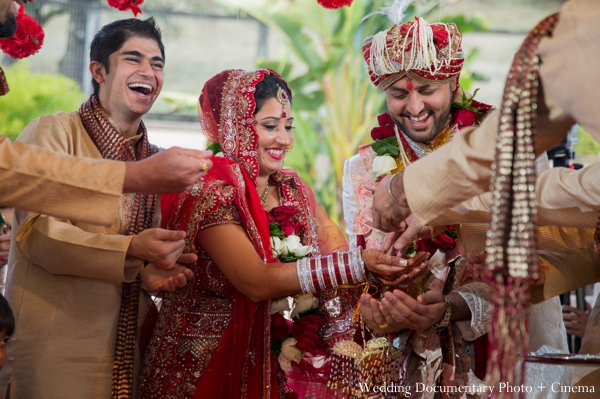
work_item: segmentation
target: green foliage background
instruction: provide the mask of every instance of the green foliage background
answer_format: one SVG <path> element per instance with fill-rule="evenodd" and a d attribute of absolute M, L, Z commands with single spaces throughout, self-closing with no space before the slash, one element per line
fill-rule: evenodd
<path fill-rule="evenodd" d="M 581 127 L 579 127 L 579 131 L 577 144 L 575 146 L 576 162 L 582 162 L 589 163 L 594 161 L 596 157 L 600 152 L 600 144 L 588 133 Z"/>
<path fill-rule="evenodd" d="M 30 121 L 44 114 L 51 114 L 62 111 L 70 111 L 77 110 L 85 97 L 81 91 L 77 82 L 62 75 L 54 74 L 43 74 L 31 72 L 26 61 L 20 61 L 5 69 L 6 78 L 9 83 L 10 91 L 7 95 L 0 97 L 0 133 L 14 140 L 17 136 Z"/>
<path fill-rule="evenodd" d="M 238 8 L 266 25 L 276 34 L 284 36 L 287 52 L 278 60 L 258 60 L 257 65 L 263 68 L 271 68 L 280 73 L 288 83 L 293 93 L 293 110 L 296 124 L 294 148 L 286 157 L 286 166 L 294 168 L 313 190 L 317 200 L 337 224 L 342 226 L 341 214 L 342 182 L 344 161 L 355 154 L 359 145 L 370 141 L 370 131 L 377 123 L 377 115 L 385 111 L 385 96 L 371 83 L 362 53 L 362 45 L 365 38 L 390 27 L 391 23 L 387 16 L 374 15 L 363 21 L 363 17 L 391 3 L 383 0 L 354 0 L 351 6 L 333 10 L 324 9 L 316 1 L 294 0 L 283 1 L 279 0 L 215 0 L 232 11 Z M 455 22 L 463 32 L 489 30 L 485 19 L 476 14 L 470 17 L 461 15 L 442 18 L 442 22 Z M 415 1 L 406 9 L 405 22 L 417 15 L 433 21 L 438 19 L 438 3 L 426 5 Z M 460 84 L 466 89 L 482 77 L 469 73 L 464 68 Z M 478 55 L 474 52 L 466 57 L 465 67 Z"/>

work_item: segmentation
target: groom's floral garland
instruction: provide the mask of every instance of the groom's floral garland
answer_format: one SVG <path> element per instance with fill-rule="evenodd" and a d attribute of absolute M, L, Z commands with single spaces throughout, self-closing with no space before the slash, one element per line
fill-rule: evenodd
<path fill-rule="evenodd" d="M 279 363 L 284 371 L 291 371 L 292 367 L 291 362 L 300 363 L 304 353 L 308 352 L 314 355 L 326 355 L 327 348 L 325 343 L 317 332 L 322 328 L 326 321 L 325 315 L 319 310 L 318 299 L 311 294 L 298 294 L 292 298 L 284 297 L 272 300 L 270 309 L 271 317 L 271 351 L 274 356 L 278 356 Z M 295 234 L 301 227 L 295 217 L 299 212 L 294 206 L 278 206 L 267 213 L 269 222 L 272 249 L 274 259 L 278 259 L 282 262 L 293 262 L 310 254 L 313 249 L 309 246 L 303 246 L 299 236 Z M 283 316 L 288 313 L 289 319 Z M 290 300 L 292 304 L 290 309 Z"/>
<path fill-rule="evenodd" d="M 400 156 L 402 150 L 408 155 L 410 163 L 416 161 L 418 157 L 408 144 L 403 135 L 399 133 L 400 144 L 395 133 L 395 123 L 387 112 L 378 116 L 379 126 L 372 129 L 371 136 L 374 141 L 371 146 L 378 156 L 373 160 L 371 172 L 378 181 L 386 175 L 398 172 L 406 167 Z M 493 107 L 479 102 L 473 99 L 478 89 L 471 96 L 459 88 L 453 99 L 450 123 L 448 127 L 450 131 L 443 131 L 433 142 L 434 149 L 449 141 L 451 134 L 446 137 L 446 133 L 454 132 L 479 123 Z"/>
<path fill-rule="evenodd" d="M 377 155 L 373 160 L 370 171 L 377 182 L 387 175 L 401 171 L 407 166 L 405 162 L 411 163 L 419 159 L 406 140 L 403 134 L 396 134 L 397 128 L 391 116 L 387 112 L 378 116 L 379 126 L 372 129 L 371 136 L 374 141 L 371 146 Z M 453 134 L 469 126 L 478 125 L 493 107 L 475 100 L 474 97 L 478 89 L 470 96 L 466 92 L 459 88 L 453 99 L 449 126 L 437 136 L 432 145 L 432 151 L 451 140 Z M 431 238 L 424 238 L 417 241 L 407 252 L 408 256 L 417 251 L 428 251 L 432 256 L 438 249 L 445 251 L 454 249 L 457 236 L 456 231 L 450 229 Z"/>

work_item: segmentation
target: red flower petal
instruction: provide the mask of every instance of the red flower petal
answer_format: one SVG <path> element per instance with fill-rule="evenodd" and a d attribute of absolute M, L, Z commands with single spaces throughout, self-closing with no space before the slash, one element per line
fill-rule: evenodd
<path fill-rule="evenodd" d="M 15 33 L 12 37 L 5 39 L 0 39 L 0 49 L 11 57 L 17 59 L 25 58 L 38 52 L 42 45 L 43 45 L 45 34 L 42 28 L 34 18 L 26 14 L 22 5 L 16 18 L 17 24 L 17 29 Z"/>
<path fill-rule="evenodd" d="M 351 4 L 353 0 L 317 0 L 319 4 L 325 8 L 331 9 L 335 9 L 340 8 L 344 6 L 348 6 Z"/>
<path fill-rule="evenodd" d="M 135 17 L 138 13 L 142 13 L 139 7 L 143 2 L 145 0 L 107 0 L 108 5 L 121 11 L 131 10 Z"/>

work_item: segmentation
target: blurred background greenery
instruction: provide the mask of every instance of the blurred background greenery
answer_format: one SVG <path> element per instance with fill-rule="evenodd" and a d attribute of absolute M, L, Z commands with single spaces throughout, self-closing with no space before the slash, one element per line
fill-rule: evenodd
<path fill-rule="evenodd" d="M 152 141 L 155 121 L 166 123 L 165 136 L 170 137 L 163 146 L 176 145 L 196 147 L 205 145 L 197 121 L 197 99 L 205 80 L 224 69 L 268 67 L 277 71 L 288 81 L 293 92 L 293 107 L 296 125 L 294 150 L 286 156 L 286 165 L 297 170 L 315 192 L 316 197 L 336 222 L 341 223 L 341 184 L 343 161 L 355 153 L 359 144 L 368 142 L 371 128 L 377 124 L 376 116 L 385 110 L 385 97 L 370 83 L 361 49 L 364 38 L 390 26 L 390 21 L 384 15 L 374 15 L 361 22 L 365 15 L 391 4 L 392 0 L 354 0 L 351 6 L 328 11 L 313 0 L 144 0 L 141 18 L 154 16 L 162 28 L 166 51 L 165 85 L 161 97 L 146 119 Z M 26 11 L 43 24 L 47 37 L 42 51 L 23 62 L 15 62 L 6 56 L 0 58 L 12 91 L 0 100 L 0 132 L 14 139 L 29 121 L 42 114 L 75 110 L 90 92 L 87 51 L 92 36 L 103 24 L 133 15 L 108 8 L 104 0 L 41 0 L 27 6 Z M 415 0 L 407 10 L 406 20 L 418 15 L 430 22 L 455 22 L 465 35 L 463 41 L 466 59 L 460 82 L 463 88 L 470 90 L 481 87 L 476 99 L 499 105 L 504 80 L 514 53 L 528 30 L 544 16 L 559 9 L 562 0 L 455 0 L 429 1 Z M 600 148 L 582 133 L 576 151 L 580 154 L 597 152 Z M 193 131 L 180 143 L 168 133 L 187 123 Z"/>
<path fill-rule="evenodd" d="M 318 200 L 336 222 L 340 223 L 343 168 L 344 161 L 355 154 L 358 146 L 369 141 L 371 128 L 376 125 L 377 115 L 385 111 L 385 97 L 371 83 L 362 55 L 362 45 L 364 38 L 389 27 L 391 23 L 386 16 L 374 15 L 361 22 L 364 16 L 378 10 L 389 3 L 382 0 L 355 0 L 351 6 L 335 10 L 324 9 L 315 1 L 250 0 L 242 3 L 241 10 L 279 33 L 285 38 L 286 52 L 276 60 L 256 60 L 259 67 L 275 69 L 286 78 L 292 90 L 296 129 L 294 149 L 286 157 L 286 165 L 298 171 L 303 179 L 312 187 Z M 485 19 L 477 14 L 471 16 L 460 15 L 444 17 L 442 21 L 459 23 L 463 32 L 489 30 Z M 405 20 L 413 19 L 416 14 L 430 21 L 438 11 L 438 4 L 425 5 L 420 2 L 415 2 L 407 8 Z M 468 64 L 460 83 L 467 88 L 483 76 L 468 72 Z M 239 2 L 235 0 L 219 0 L 227 9 L 236 10 Z M 474 49 L 467 58 L 471 61 L 478 53 Z"/>
<path fill-rule="evenodd" d="M 4 70 L 7 79 L 10 84 L 10 95 L 0 97 L 0 109 L 2 113 L 0 120 L 0 133 L 14 140 L 27 124 L 32 120 L 43 114 L 52 114 L 60 111 L 77 109 L 86 98 L 77 81 L 60 74 L 37 73 L 31 72 L 29 64 L 26 60 L 17 62 Z"/>

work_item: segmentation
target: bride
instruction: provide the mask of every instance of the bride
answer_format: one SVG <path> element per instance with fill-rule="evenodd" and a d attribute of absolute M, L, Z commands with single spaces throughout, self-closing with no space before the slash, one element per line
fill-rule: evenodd
<path fill-rule="evenodd" d="M 284 395 L 283 373 L 270 352 L 271 299 L 302 293 L 335 292 L 337 287 L 360 285 L 371 272 L 384 283 L 397 283 L 412 277 L 426 266 L 426 254 L 420 254 L 409 260 L 387 256 L 379 252 L 355 250 L 350 252 L 340 231 L 314 199 L 312 192 L 296 173 L 282 168 L 285 155 L 293 142 L 292 95 L 285 81 L 270 69 L 253 71 L 227 70 L 216 75 L 205 84 L 200 99 L 200 118 L 210 142 L 219 142 L 224 157 L 213 157 L 213 166 L 203 179 L 182 195 L 164 198 L 163 216 L 171 229 L 187 231 L 186 252 L 198 253 L 198 261 L 191 266 L 195 279 L 185 287 L 163 295 L 161 307 L 145 355 L 139 384 L 140 398 L 278 398 Z M 282 249 L 271 236 L 269 220 L 278 222 L 288 236 L 297 235 L 296 246 Z M 281 262 L 281 253 L 291 254 L 293 248 L 297 261 Z"/>

